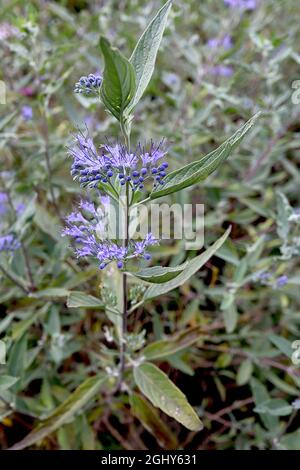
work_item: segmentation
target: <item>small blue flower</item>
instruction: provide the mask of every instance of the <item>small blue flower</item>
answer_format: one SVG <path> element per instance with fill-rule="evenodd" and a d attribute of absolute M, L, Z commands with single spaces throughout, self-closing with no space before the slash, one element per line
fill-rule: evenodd
<path fill-rule="evenodd" d="M 289 280 L 287 275 L 283 275 L 279 277 L 278 277 L 276 281 L 276 287 L 279 288 L 283 287 L 288 283 L 288 279 Z"/>
<path fill-rule="evenodd" d="M 225 50 L 229 50 L 233 45 L 231 36 L 228 34 L 227 34 L 224 36 L 219 38 L 219 37 L 210 38 L 207 42 L 207 45 L 210 49 L 215 50 L 222 48 Z"/>
<path fill-rule="evenodd" d="M 257 5 L 257 4 L 256 0 L 224 0 L 225 5 L 231 8 L 238 8 L 244 10 L 252 10 L 256 9 Z"/>
<path fill-rule="evenodd" d="M 217 65 L 210 68 L 210 72 L 214 75 L 217 76 L 227 77 L 231 77 L 233 74 L 233 68 L 229 66 L 221 65 Z"/>
<path fill-rule="evenodd" d="M 89 76 L 82 76 L 79 80 L 75 85 L 74 91 L 75 93 L 91 95 L 89 94 L 98 94 L 103 80 L 101 76 L 92 74 L 87 75 Z"/>
<path fill-rule="evenodd" d="M 18 240 L 16 239 L 14 235 L 10 234 L 0 237 L 0 252 L 7 251 L 14 251 L 20 248 L 20 244 Z"/>
<path fill-rule="evenodd" d="M 101 207 L 96 210 L 94 204 L 86 201 L 81 201 L 79 205 L 80 210 L 72 212 L 66 219 L 66 226 L 62 233 L 63 236 L 68 236 L 73 239 L 75 246 L 75 253 L 78 258 L 87 257 L 92 258 L 99 263 L 99 267 L 102 271 L 109 263 L 116 261 L 118 269 L 123 269 L 126 260 L 143 257 L 148 260 L 150 257 L 147 252 L 147 248 L 158 243 L 158 242 L 151 233 L 147 234 L 144 240 L 136 242 L 131 240 L 126 247 L 104 237 L 104 233 L 105 225 L 103 217 L 107 212 L 109 201 L 108 197 L 102 197 L 101 201 L 104 211 Z"/>
<path fill-rule="evenodd" d="M 75 135 L 75 143 L 69 150 L 69 154 L 73 159 L 73 163 L 71 167 L 71 174 L 75 180 L 77 178 L 81 186 L 98 187 L 99 182 L 114 184 L 116 177 L 122 186 L 128 182 L 133 191 L 139 183 L 145 183 L 153 179 L 152 175 L 156 175 L 160 170 L 160 176 L 159 180 L 166 176 L 167 161 L 160 164 L 162 157 L 166 155 L 166 150 L 162 148 L 162 141 L 157 146 L 152 142 L 147 150 L 139 144 L 134 152 L 130 152 L 125 146 L 118 143 L 113 145 L 108 142 L 103 145 L 97 150 L 91 137 L 82 133 Z M 136 178 L 131 182 L 131 177 Z M 143 189 L 141 185 L 139 189 Z"/>
<path fill-rule="evenodd" d="M 31 120 L 33 117 L 33 112 L 32 107 L 28 105 L 24 105 L 23 107 L 22 105 L 21 113 L 24 120 L 27 121 Z"/>

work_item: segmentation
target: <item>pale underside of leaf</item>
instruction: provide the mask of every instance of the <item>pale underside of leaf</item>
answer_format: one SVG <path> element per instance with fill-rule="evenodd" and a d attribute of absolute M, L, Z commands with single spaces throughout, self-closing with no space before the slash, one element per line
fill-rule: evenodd
<path fill-rule="evenodd" d="M 100 300 L 93 296 L 79 291 L 72 291 L 71 293 L 70 291 L 67 301 L 67 307 L 70 308 L 104 308 L 104 304 Z"/>
<path fill-rule="evenodd" d="M 150 363 L 144 363 L 134 369 L 134 376 L 137 385 L 141 391 L 150 401 L 153 405 L 159 408 L 165 413 L 173 418 L 182 424 L 188 429 L 195 431 L 202 430 L 203 426 L 199 418 L 187 400 L 185 395 L 170 380 L 167 375 L 154 365 Z"/>
<path fill-rule="evenodd" d="M 163 283 L 168 281 L 178 276 L 186 267 L 187 263 L 183 263 L 183 264 L 179 266 L 169 267 L 153 266 L 155 267 L 146 268 L 134 273 L 135 276 L 147 282 L 152 283 Z"/>
<path fill-rule="evenodd" d="M 150 23 L 140 38 L 131 56 L 130 61 L 135 70 L 137 86 L 135 95 L 133 101 L 128 108 L 133 109 L 139 101 L 143 94 L 152 76 L 154 69 L 157 54 L 162 38 L 166 25 L 168 16 L 172 5 L 172 1 L 168 1 L 159 11 L 155 17 Z"/>

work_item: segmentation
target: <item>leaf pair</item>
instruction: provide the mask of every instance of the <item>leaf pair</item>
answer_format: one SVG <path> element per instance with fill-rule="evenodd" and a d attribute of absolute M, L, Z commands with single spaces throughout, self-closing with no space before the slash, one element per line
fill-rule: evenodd
<path fill-rule="evenodd" d="M 144 92 L 152 76 L 159 46 L 165 29 L 168 16 L 172 4 L 171 0 L 169 0 L 161 9 L 146 29 L 139 40 L 129 61 L 117 49 L 112 47 L 107 39 L 102 37 L 100 40 L 100 46 L 105 62 L 105 66 L 102 85 L 100 90 L 101 98 L 105 106 L 118 121 L 125 123 L 130 122 L 130 115 L 133 109 L 138 103 Z"/>

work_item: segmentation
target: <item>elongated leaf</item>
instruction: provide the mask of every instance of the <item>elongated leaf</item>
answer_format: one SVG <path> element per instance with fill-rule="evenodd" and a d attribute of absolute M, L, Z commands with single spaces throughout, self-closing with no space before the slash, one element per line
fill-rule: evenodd
<path fill-rule="evenodd" d="M 183 271 L 187 264 L 187 263 L 181 264 L 183 265 L 172 267 L 165 267 L 157 266 L 143 269 L 133 274 L 137 277 L 141 279 L 150 283 L 155 283 L 157 284 L 166 282 L 176 277 Z"/>
<path fill-rule="evenodd" d="M 57 219 L 50 214 L 45 208 L 36 203 L 35 210 L 34 221 L 39 228 L 45 233 L 50 236 L 57 241 L 62 241 L 61 230 L 60 225 Z"/>
<path fill-rule="evenodd" d="M 76 291 L 74 291 L 69 294 L 67 302 L 67 307 L 70 308 L 104 308 L 104 304 L 100 300 L 95 297 L 91 295 L 86 294 L 82 292 Z"/>
<path fill-rule="evenodd" d="M 141 355 L 148 360 L 152 360 L 159 359 L 169 356 L 178 352 L 190 346 L 196 342 L 199 338 L 202 331 L 200 327 L 196 327 L 187 330 L 183 332 L 168 340 L 157 341 L 147 346 L 141 351 Z"/>
<path fill-rule="evenodd" d="M 162 284 L 153 285 L 148 288 L 144 295 L 144 301 L 166 293 L 182 285 L 204 265 L 219 248 L 220 248 L 227 238 L 230 232 L 231 228 L 227 228 L 229 229 L 211 246 L 203 253 L 188 262 L 186 267 L 176 278 Z"/>
<path fill-rule="evenodd" d="M 17 111 L 14 111 L 8 115 L 4 116 L 0 121 L 0 131 L 2 131 L 14 118 L 17 114 Z"/>
<path fill-rule="evenodd" d="M 253 362 L 248 359 L 246 359 L 246 360 L 242 362 L 238 369 L 236 381 L 239 386 L 242 386 L 249 382 L 250 379 L 253 371 Z"/>
<path fill-rule="evenodd" d="M 8 369 L 8 373 L 12 376 L 19 377 L 23 376 L 25 369 L 26 360 L 27 346 L 27 337 L 25 333 L 19 340 L 15 342 L 9 352 Z"/>
<path fill-rule="evenodd" d="M 6 346 L 4 342 L 5 341 L 0 340 L 0 365 L 3 364 L 5 364 L 6 360 Z"/>
<path fill-rule="evenodd" d="M 252 378 L 250 382 L 254 400 L 256 407 L 259 407 L 263 403 L 270 399 L 268 392 L 265 386 L 260 382 L 256 379 Z M 266 414 L 262 413 L 260 416 L 266 428 L 272 431 L 276 430 L 279 426 L 279 422 L 278 417 L 272 416 L 274 415 Z"/>
<path fill-rule="evenodd" d="M 293 354 L 293 349 L 290 341 L 289 341 L 283 337 L 274 334 L 270 334 L 269 333 L 268 338 L 278 349 L 290 359 L 292 359 L 291 358 Z"/>
<path fill-rule="evenodd" d="M 188 402 L 186 397 L 164 373 L 157 367 L 150 363 L 144 363 L 134 369 L 134 377 L 137 385 L 141 391 L 150 401 L 154 405 L 192 431 L 197 431 L 202 430 L 203 426 L 198 416 Z"/>
<path fill-rule="evenodd" d="M 39 298 L 47 298 L 51 299 L 54 298 L 67 297 L 70 293 L 67 289 L 63 288 L 53 287 L 55 288 L 49 288 L 38 291 L 31 294 L 30 293 L 30 297 Z"/>
<path fill-rule="evenodd" d="M 248 121 L 218 148 L 200 159 L 172 172 L 165 177 L 165 182 L 162 188 L 154 189 L 150 196 L 153 199 L 173 193 L 195 184 L 207 178 L 212 172 L 216 170 L 219 165 L 226 160 L 226 159 L 251 129 L 256 122 L 259 115 L 259 112 Z"/>
<path fill-rule="evenodd" d="M 277 217 L 276 221 L 277 225 L 277 231 L 278 235 L 282 240 L 286 241 L 289 234 L 290 228 L 289 217 L 293 214 L 293 210 L 286 196 L 282 192 L 278 191 L 276 195 L 277 209 Z"/>
<path fill-rule="evenodd" d="M 130 61 L 135 70 L 137 82 L 136 92 L 132 103 L 130 106 L 131 110 L 139 101 L 148 85 L 153 73 L 157 54 L 162 38 L 166 25 L 168 16 L 173 2 L 169 0 L 159 11 L 155 17 L 148 26 L 140 38 L 131 56 Z"/>
<path fill-rule="evenodd" d="M 161 419 L 157 411 L 145 398 L 135 392 L 130 398 L 130 402 L 133 414 L 138 418 L 149 433 L 151 433 L 162 447 L 171 450 L 176 449 L 177 445 L 177 440 L 175 436 Z"/>
<path fill-rule="evenodd" d="M 264 414 L 269 414 L 272 416 L 285 416 L 290 415 L 293 410 L 293 407 L 286 402 L 285 400 L 281 399 L 270 399 L 263 402 L 254 409 L 257 413 Z"/>
<path fill-rule="evenodd" d="M 102 37 L 100 40 L 100 47 L 104 57 L 105 65 L 102 84 L 100 92 L 102 101 L 108 110 L 120 121 L 125 110 L 133 98 L 136 88 L 136 81 L 134 68 L 128 60 L 115 48 L 112 48 L 108 40 Z"/>
<path fill-rule="evenodd" d="M 89 403 L 98 392 L 105 381 L 106 376 L 102 375 L 98 375 L 87 379 L 59 406 L 57 408 L 48 418 L 34 429 L 22 440 L 10 448 L 12 450 L 21 450 L 31 445 L 44 438 L 67 422 L 70 421 L 77 412 L 83 409 L 86 404 Z"/>
<path fill-rule="evenodd" d="M 12 376 L 6 375 L 0 375 L 0 391 L 3 391 L 8 389 L 18 381 L 18 378 Z"/>

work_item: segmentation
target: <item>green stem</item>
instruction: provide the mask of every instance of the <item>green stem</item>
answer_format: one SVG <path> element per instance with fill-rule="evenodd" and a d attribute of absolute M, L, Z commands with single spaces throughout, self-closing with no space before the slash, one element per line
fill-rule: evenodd
<path fill-rule="evenodd" d="M 119 376 L 118 381 L 113 392 L 116 393 L 120 388 L 124 377 L 126 357 L 126 346 L 127 324 L 128 312 L 127 308 L 128 304 L 128 295 L 127 274 L 125 270 L 122 274 L 122 322 L 120 336 Z M 124 236 L 123 245 L 126 249 L 127 248 L 129 240 L 129 185 L 126 181 L 125 191 L 126 195 L 125 197 L 124 212 L 124 229 L 122 235 Z M 130 151 L 130 135 L 124 123 L 124 120 L 121 120 L 120 123 L 121 128 L 128 151 Z"/>

